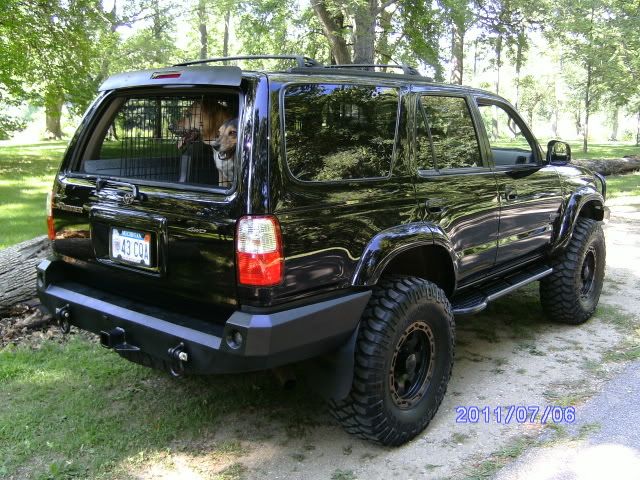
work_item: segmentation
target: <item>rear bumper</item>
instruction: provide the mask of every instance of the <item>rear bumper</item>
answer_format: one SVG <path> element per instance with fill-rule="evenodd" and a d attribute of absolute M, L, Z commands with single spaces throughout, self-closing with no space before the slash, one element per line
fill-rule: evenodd
<path fill-rule="evenodd" d="M 129 300 L 67 280 L 60 275 L 57 260 L 43 260 L 38 266 L 37 288 L 42 304 L 53 314 L 82 329 L 101 335 L 101 343 L 126 356 L 132 352 L 148 355 L 172 365 L 173 370 L 199 374 L 227 373 L 267 369 L 317 356 L 337 348 L 347 340 L 356 328 L 371 292 L 367 291 L 352 293 L 328 300 L 273 313 L 261 314 L 235 311 L 224 321 L 211 321 L 173 314 L 151 306 L 138 304 Z M 187 361 L 178 359 L 178 352 L 184 352 L 182 356 Z M 236 342 L 238 335 L 242 337 L 242 342 Z"/>

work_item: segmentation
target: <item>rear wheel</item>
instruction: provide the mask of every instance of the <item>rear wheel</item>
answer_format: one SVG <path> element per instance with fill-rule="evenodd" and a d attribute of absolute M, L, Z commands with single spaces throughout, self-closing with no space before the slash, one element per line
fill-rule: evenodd
<path fill-rule="evenodd" d="M 349 433 L 386 445 L 400 445 L 419 434 L 428 424 L 436 412 L 444 396 L 453 365 L 455 333 L 454 322 L 451 306 L 443 291 L 434 284 L 420 278 L 395 276 L 386 279 L 377 286 L 365 311 L 360 325 L 356 347 L 354 379 L 351 391 L 345 400 L 331 403 L 332 413 Z"/>
<path fill-rule="evenodd" d="M 553 264 L 554 272 L 540 281 L 540 294 L 542 306 L 549 318 L 555 321 L 570 324 L 581 324 L 590 318 L 597 306 L 601 292 L 604 278 L 606 250 L 604 235 L 600 223 L 592 219 L 584 218 L 579 218 L 576 223 L 571 241 L 560 257 L 555 260 Z"/>

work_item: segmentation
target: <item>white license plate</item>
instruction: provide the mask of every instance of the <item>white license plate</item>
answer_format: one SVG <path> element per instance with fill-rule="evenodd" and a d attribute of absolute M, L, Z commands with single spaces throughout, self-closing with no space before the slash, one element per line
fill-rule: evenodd
<path fill-rule="evenodd" d="M 112 228 L 111 233 L 111 258 L 123 262 L 147 267 L 151 266 L 151 233 L 117 228 Z"/>

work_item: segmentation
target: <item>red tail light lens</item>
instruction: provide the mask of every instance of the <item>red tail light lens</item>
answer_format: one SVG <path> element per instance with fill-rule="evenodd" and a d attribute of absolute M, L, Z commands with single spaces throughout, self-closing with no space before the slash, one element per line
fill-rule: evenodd
<path fill-rule="evenodd" d="M 281 283 L 283 279 L 284 263 L 281 233 L 279 223 L 275 216 L 247 216 L 240 218 L 237 224 L 236 239 L 236 249 L 238 276 L 239 283 L 243 285 L 258 286 L 273 286 Z"/>
<path fill-rule="evenodd" d="M 54 240 L 56 235 L 53 213 L 52 203 L 53 201 L 53 192 L 48 192 L 46 202 L 47 224 L 48 237 L 50 240 Z"/>

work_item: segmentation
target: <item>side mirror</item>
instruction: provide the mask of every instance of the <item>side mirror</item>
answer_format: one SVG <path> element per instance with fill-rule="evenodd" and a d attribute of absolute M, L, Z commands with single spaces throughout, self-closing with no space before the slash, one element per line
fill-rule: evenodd
<path fill-rule="evenodd" d="M 565 165 L 571 162 L 571 148 L 569 144 L 565 142 L 557 140 L 551 140 L 548 144 L 547 148 L 547 152 L 546 159 L 548 163 L 552 165 L 556 165 L 560 166 Z"/>

